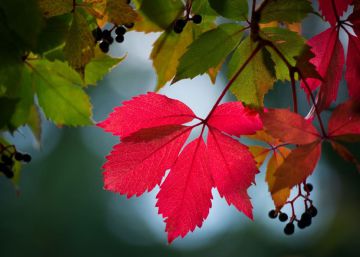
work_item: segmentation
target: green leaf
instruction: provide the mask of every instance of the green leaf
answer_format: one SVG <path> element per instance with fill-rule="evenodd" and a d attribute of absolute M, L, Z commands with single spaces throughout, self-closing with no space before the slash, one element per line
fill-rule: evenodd
<path fill-rule="evenodd" d="M 84 68 L 86 64 L 90 62 L 91 59 L 94 55 L 94 51 L 95 43 L 94 38 L 90 30 L 87 22 L 85 18 L 82 14 L 78 12 L 74 12 L 73 16 L 73 20 L 69 31 L 67 35 L 64 50 L 64 55 L 67 60 L 72 67 L 76 69 L 80 69 Z"/>
<path fill-rule="evenodd" d="M 223 1 L 215 0 L 209 0 L 210 5 L 216 12 L 224 17 L 231 19 L 242 21 L 247 19 L 248 13 L 248 1 L 246 0 L 221 0 Z"/>
<path fill-rule="evenodd" d="M 66 13 L 70 13 L 73 9 L 73 0 L 38 0 L 39 6 L 44 16 L 50 18 L 48 17 L 58 16 Z"/>
<path fill-rule="evenodd" d="M 283 22 L 287 22 L 291 23 L 300 21 L 307 16 L 308 13 L 313 12 L 311 1 L 305 0 L 270 0 L 262 10 L 260 14 L 260 23 L 267 23 L 273 21 Z"/>
<path fill-rule="evenodd" d="M 52 62 L 46 60 L 30 61 L 33 71 L 33 82 L 38 99 L 39 104 L 43 110 L 47 118 L 53 121 L 57 125 L 67 125 L 71 126 L 84 125 L 92 125 L 91 112 L 91 104 L 88 96 L 81 87 L 82 83 L 81 77 L 72 69 L 64 63 L 58 61 Z"/>
<path fill-rule="evenodd" d="M 210 68 L 214 68 L 226 58 L 235 48 L 239 43 L 243 35 L 243 27 L 236 24 L 223 24 L 218 27 L 203 34 L 190 45 L 186 53 L 181 57 L 179 66 L 177 69 L 177 73 L 172 83 L 174 83 L 182 79 L 189 78 L 193 78 L 208 71 Z"/>
<path fill-rule="evenodd" d="M 182 33 L 178 34 L 173 32 L 172 27 L 165 32 L 158 38 L 154 44 L 150 58 L 153 60 L 153 65 L 156 71 L 157 75 L 157 83 L 156 90 L 160 89 L 169 81 L 175 76 L 176 72 L 179 62 L 180 57 L 185 53 L 187 48 L 193 41 L 194 37 L 192 24 L 188 24 L 184 29 Z"/>
<path fill-rule="evenodd" d="M 161 31 L 165 30 L 171 26 L 176 18 L 183 13 L 184 9 L 184 5 L 181 0 L 171 0 L 173 1 L 165 0 L 154 0 L 150 1 L 146 0 L 135 0 L 136 7 L 140 15 L 140 21 L 135 24 L 135 28 L 137 31 L 152 32 Z M 156 8 L 153 7 L 156 6 Z"/>
<path fill-rule="evenodd" d="M 0 97 L 0 130 L 9 128 L 10 125 L 11 127 L 11 119 L 14 112 L 16 108 L 16 106 L 20 99 L 16 98 L 2 97 Z"/>
<path fill-rule="evenodd" d="M 255 107 L 262 107 L 265 94 L 272 88 L 275 81 L 275 72 L 273 69 L 274 64 L 271 59 L 268 51 L 264 48 L 259 52 L 257 53 L 234 82 L 231 88 L 232 93 L 237 97 L 237 99 Z M 228 78 L 231 79 L 249 57 L 252 52 L 256 49 L 258 43 L 252 41 L 250 37 L 247 37 L 235 51 L 228 65 L 229 70 L 228 74 Z"/>
<path fill-rule="evenodd" d="M 39 53 L 41 54 L 54 48 L 64 43 L 67 34 L 69 30 L 70 20 L 71 22 L 72 15 L 68 14 L 70 15 L 65 15 L 53 17 L 46 20 L 46 24 L 39 34 L 36 47 L 33 50 L 34 53 Z"/>
<path fill-rule="evenodd" d="M 22 45 L 22 49 L 30 49 L 36 45 L 37 37 L 42 27 L 43 23 L 43 19 L 41 15 L 40 11 L 38 7 L 37 0 L 0 0 L 0 20 L 5 19 L 4 24 L 11 32 L 14 36 L 14 41 L 19 41 L 15 43 L 21 45 Z M 2 41 L 5 36 L 2 29 L 1 32 L 2 34 L 1 39 Z"/>
<path fill-rule="evenodd" d="M 85 70 L 85 74 L 84 78 L 85 82 L 85 85 L 96 85 L 98 81 L 99 81 L 108 73 L 109 73 L 112 68 L 113 68 L 125 59 L 125 57 L 119 58 L 113 58 L 99 51 L 95 53 L 95 57 L 91 60 L 91 62 L 86 65 Z"/>
<path fill-rule="evenodd" d="M 286 29 L 278 28 L 264 28 L 261 32 L 262 37 L 272 42 L 276 47 L 283 55 L 286 59 L 292 66 L 296 66 L 296 60 L 301 54 L 306 45 L 305 43 L 305 39 L 297 33 L 291 31 Z M 274 50 L 269 47 L 266 47 L 271 54 L 272 59 L 275 64 L 276 75 L 277 79 L 282 80 L 290 80 L 289 70 L 284 62 Z"/>

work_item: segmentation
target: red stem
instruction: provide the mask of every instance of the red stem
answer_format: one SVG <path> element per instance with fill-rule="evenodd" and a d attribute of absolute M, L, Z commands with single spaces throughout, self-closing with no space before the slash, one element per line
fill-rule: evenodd
<path fill-rule="evenodd" d="M 231 79 L 226 86 L 219 97 L 211 110 L 208 115 L 205 119 L 204 122 L 207 122 L 210 117 L 221 101 L 225 95 L 226 93 L 242 72 L 249 63 L 262 48 L 263 46 L 262 44 L 258 44 L 254 51 L 253 51 L 244 63 L 239 69 L 236 73 Z"/>
<path fill-rule="evenodd" d="M 315 109 L 316 115 L 318 119 L 322 134 L 323 139 L 328 137 L 323 124 L 315 99 L 315 98 L 311 90 L 311 89 L 306 80 L 302 74 L 303 73 L 299 70 L 297 70 L 298 74 L 299 74 L 300 78 L 304 83 L 305 86 L 309 93 L 310 97 Z"/>

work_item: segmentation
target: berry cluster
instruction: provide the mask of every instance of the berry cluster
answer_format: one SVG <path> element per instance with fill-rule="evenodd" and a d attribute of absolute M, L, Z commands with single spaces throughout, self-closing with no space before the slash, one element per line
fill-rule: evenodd
<path fill-rule="evenodd" d="M 15 150 L 17 149 L 12 145 L 6 146 L 5 146 L 0 143 L 0 157 L 1 155 L 0 164 L 0 172 L 4 174 L 7 178 L 13 178 L 14 176 L 13 168 L 15 163 L 15 159 L 17 161 L 22 161 L 27 163 L 31 161 L 31 156 L 28 154 L 23 154 Z"/>
<path fill-rule="evenodd" d="M 123 26 L 115 26 L 111 29 L 110 30 L 106 29 L 102 30 L 98 27 L 92 31 L 92 33 L 95 39 L 96 43 L 100 41 L 99 46 L 102 51 L 102 52 L 107 53 L 109 50 L 110 45 L 114 42 L 114 38 L 112 36 L 112 31 L 115 30 L 115 41 L 121 44 L 124 40 L 124 36 L 127 31 L 127 29 L 131 29 L 134 25 L 134 23 L 130 23 L 132 24 L 126 24 Z"/>
<path fill-rule="evenodd" d="M 186 25 L 187 23 L 187 22 L 191 21 L 195 24 L 200 24 L 202 21 L 202 16 L 197 14 L 191 17 L 188 17 L 182 18 L 175 20 L 173 28 L 175 33 L 181 33 Z"/>
<path fill-rule="evenodd" d="M 285 204 L 291 204 L 292 214 L 289 223 L 287 223 L 284 229 L 284 233 L 287 235 L 292 235 L 295 231 L 295 227 L 294 223 L 297 222 L 298 229 L 303 229 L 310 226 L 312 224 L 312 220 L 317 214 L 317 210 L 313 203 L 310 199 L 310 193 L 313 189 L 312 184 L 308 183 L 304 183 L 304 187 L 305 195 L 301 193 L 301 188 L 299 185 L 299 192 L 297 196 L 293 199 Z M 295 213 L 294 206 L 294 202 L 300 197 L 304 199 L 305 211 L 302 215 L 300 219 L 298 219 Z M 278 210 L 271 210 L 268 215 L 272 220 L 278 217 L 281 222 L 286 222 L 289 218 L 287 214 Z"/>

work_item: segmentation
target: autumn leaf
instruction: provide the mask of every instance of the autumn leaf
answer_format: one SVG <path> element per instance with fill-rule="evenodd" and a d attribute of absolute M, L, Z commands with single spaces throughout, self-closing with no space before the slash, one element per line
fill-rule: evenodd
<path fill-rule="evenodd" d="M 312 124 L 310 120 L 306 120 L 301 116 L 286 109 L 271 109 L 264 112 L 261 116 L 264 125 L 265 131 L 274 137 L 279 138 L 282 142 L 301 145 L 305 144 L 309 144 L 319 139 L 320 136 L 316 129 Z"/>
<path fill-rule="evenodd" d="M 355 100 L 360 100 L 360 88 L 358 82 L 359 84 L 360 78 L 360 40 L 359 38 L 351 35 L 349 35 L 349 40 L 347 57 L 346 64 L 346 71 L 345 78 L 347 82 L 348 89 L 350 97 Z"/>
<path fill-rule="evenodd" d="M 317 79 L 310 78 L 306 80 L 311 90 L 314 90 L 320 86 L 319 97 L 318 103 L 317 103 L 319 111 L 321 111 L 329 107 L 331 103 L 335 101 L 337 97 L 339 84 L 342 76 L 342 71 L 344 64 L 344 49 L 338 37 L 338 31 L 334 28 L 330 28 L 312 38 L 308 41 L 308 45 L 312 47 L 311 51 L 316 55 L 310 62 L 317 67 L 317 71 L 323 79 L 322 82 Z M 303 83 L 302 86 L 307 94 L 309 93 L 306 87 Z"/>
<path fill-rule="evenodd" d="M 279 167 L 283 164 L 284 160 L 288 157 L 291 152 L 291 150 L 285 147 L 280 147 L 275 151 L 273 151 L 273 155 L 272 156 L 269 160 L 267 167 L 266 176 L 266 182 L 268 183 L 269 191 L 274 202 L 274 204 L 277 209 L 281 209 L 283 207 L 290 195 L 291 189 L 291 187 L 285 187 L 280 190 L 276 191 L 273 190 L 274 186 L 277 182 L 277 176 L 275 175 Z"/>
<path fill-rule="evenodd" d="M 116 135 L 121 136 L 122 142 L 115 146 L 104 165 L 104 181 L 106 189 L 128 196 L 139 196 L 145 192 L 153 189 L 157 185 L 161 186 L 157 198 L 157 205 L 160 214 L 164 217 L 169 243 L 179 236 L 184 237 L 189 231 L 193 231 L 197 227 L 201 227 L 209 212 L 211 205 L 212 196 L 211 191 L 213 186 L 217 188 L 221 196 L 225 198 L 229 205 L 233 205 L 247 216 L 252 219 L 252 207 L 247 190 L 254 181 L 255 175 L 258 171 L 253 157 L 247 147 L 226 134 L 237 135 L 252 134 L 263 127 L 259 115 L 245 107 L 240 102 L 226 103 L 218 106 L 210 114 L 209 118 L 204 120 L 196 117 L 188 107 L 179 101 L 154 93 L 150 93 L 137 97 L 116 108 L 109 118 L 97 125 L 103 129 Z M 203 126 L 200 136 L 187 145 L 182 149 L 192 129 L 201 125 Z M 206 125 L 209 129 L 207 144 L 203 140 L 202 135 Z M 202 121 L 196 125 L 190 126 L 183 126 L 195 118 Z M 165 173 L 169 168 L 170 173 L 161 184 Z"/>
<path fill-rule="evenodd" d="M 319 4 L 319 8 L 325 19 L 327 21 L 333 26 L 335 25 L 337 21 L 337 17 L 341 17 L 347 9 L 348 7 L 352 2 L 352 0 L 330 0 L 332 1 L 326 0 L 318 0 Z"/>
<path fill-rule="evenodd" d="M 273 194 L 287 188 L 292 188 L 297 185 L 305 181 L 306 178 L 312 174 L 320 158 L 321 154 L 321 141 L 319 140 L 312 143 L 300 146 L 291 151 L 291 152 L 277 170 L 274 174 L 275 178 L 271 193 Z"/>
<path fill-rule="evenodd" d="M 124 138 L 141 129 L 169 125 L 180 125 L 191 121 L 194 119 L 195 115 L 190 108 L 178 100 L 172 99 L 162 95 L 153 93 L 149 93 L 145 95 L 141 95 L 123 103 L 123 106 L 115 108 L 113 113 L 110 114 L 109 118 L 97 125 L 105 130 L 105 131 Z"/>
<path fill-rule="evenodd" d="M 355 141 L 360 139 L 360 105 L 358 101 L 352 100 L 348 100 L 348 101 L 338 106 L 333 112 L 330 118 L 329 123 L 329 130 L 328 134 L 330 138 L 339 139 L 347 141 Z"/>

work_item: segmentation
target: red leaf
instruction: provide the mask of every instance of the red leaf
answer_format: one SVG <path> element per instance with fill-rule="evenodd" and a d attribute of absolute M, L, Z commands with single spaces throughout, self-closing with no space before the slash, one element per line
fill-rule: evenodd
<path fill-rule="evenodd" d="M 134 195 L 138 196 L 142 194 L 147 190 L 152 190 L 155 186 L 161 182 L 166 170 L 170 168 L 178 156 L 180 151 L 191 131 L 189 127 L 178 125 L 174 125 L 150 129 L 142 130 L 125 139 L 125 141 L 115 146 L 103 167 L 104 171 L 104 179 L 105 189 L 122 194 L 126 195 L 130 197 Z"/>
<path fill-rule="evenodd" d="M 174 166 L 165 181 L 161 186 L 161 189 L 157 196 L 158 201 L 157 205 L 159 212 L 165 218 L 166 226 L 166 230 L 168 233 L 168 240 L 170 244 L 178 236 L 184 237 L 189 231 L 193 231 L 197 226 L 201 227 L 203 222 L 208 215 L 211 204 L 212 195 L 211 191 L 213 184 L 208 168 L 206 157 L 206 145 L 201 137 L 188 144 L 180 155 Z"/>
<path fill-rule="evenodd" d="M 208 145 L 208 150 L 209 166 L 215 185 L 219 192 L 219 194 L 227 200 L 228 204 L 232 204 L 240 211 L 252 219 L 252 206 L 246 191 L 255 180 L 255 176 L 258 171 L 253 157 L 246 146 L 214 129 L 210 129 L 208 135 L 207 143 Z"/>
<path fill-rule="evenodd" d="M 346 66 L 347 68 L 345 77 L 347 82 L 350 97 L 355 100 L 360 100 L 360 88 L 359 84 L 360 80 L 360 39 L 357 37 L 350 35 L 349 36 L 349 41 L 347 57 Z"/>
<path fill-rule="evenodd" d="M 357 36 L 360 37 L 360 1 L 358 0 L 354 0 L 353 5 L 354 3 L 354 7 L 353 12 L 348 18 L 348 19 L 353 25 L 353 29 Z"/>
<path fill-rule="evenodd" d="M 300 146 L 294 149 L 288 156 L 282 164 L 275 173 L 276 180 L 275 181 L 272 188 L 272 193 L 275 193 L 282 189 L 287 188 L 291 188 L 303 182 L 306 178 L 312 174 L 320 158 L 321 152 L 321 140 L 309 144 Z"/>
<path fill-rule="evenodd" d="M 352 100 L 348 100 L 348 101 L 338 106 L 333 112 L 330 118 L 329 123 L 329 137 L 336 138 L 340 137 L 344 139 L 348 138 L 351 141 L 355 136 L 359 137 L 360 133 L 360 102 Z"/>
<path fill-rule="evenodd" d="M 332 102 L 336 100 L 339 85 L 342 75 L 342 71 L 344 64 L 344 52 L 343 47 L 338 38 L 338 31 L 334 28 L 330 28 L 325 31 L 317 35 L 308 41 L 308 43 L 312 48 L 312 52 L 316 55 L 311 61 L 317 68 L 317 70 L 323 79 L 323 81 L 319 81 L 318 79 L 306 79 L 311 89 L 314 90 L 320 86 L 318 106 L 319 110 L 321 111 L 329 107 Z M 307 94 L 309 93 L 302 81 L 302 86 Z"/>
<path fill-rule="evenodd" d="M 324 0 L 319 0 L 319 7 L 325 19 L 326 20 L 333 26 L 336 24 L 337 20 L 336 16 L 337 16 L 341 17 L 347 9 L 350 4 L 351 4 L 353 0 Z M 334 5 L 336 6 L 333 6 L 332 1 L 333 1 Z M 334 7 L 335 7 L 335 11 L 334 8 Z"/>
<path fill-rule="evenodd" d="M 110 132 L 117 136 L 126 137 L 141 129 L 167 125 L 180 125 L 191 121 L 195 116 L 191 109 L 180 101 L 166 97 L 166 96 L 154 93 L 149 93 L 145 95 L 141 95 L 123 103 L 123 106 L 115 108 L 113 113 L 104 121 L 96 125 L 102 128 L 107 132 Z"/>
<path fill-rule="evenodd" d="M 319 139 L 320 137 L 316 129 L 312 124 L 310 120 L 306 120 L 301 116 L 286 109 L 271 109 L 261 115 L 265 130 L 267 132 L 272 136 L 281 140 L 282 142 L 302 145 L 311 143 Z"/>
<path fill-rule="evenodd" d="M 346 161 L 353 163 L 356 167 L 358 171 L 359 173 L 360 171 L 360 164 L 353 154 L 344 146 L 336 142 L 332 141 L 331 140 L 331 144 L 334 150 Z"/>
<path fill-rule="evenodd" d="M 255 162 L 251 154 L 245 146 L 218 130 L 239 136 L 243 133 L 253 133 L 262 127 L 259 115 L 237 103 L 224 104 L 216 108 L 209 119 L 209 125 L 206 120 L 194 126 L 187 127 L 180 124 L 193 120 L 195 116 L 191 110 L 183 103 L 154 93 L 150 93 L 125 102 L 123 106 L 116 109 L 107 120 L 98 125 L 105 130 L 123 137 L 122 142 L 115 146 L 104 165 L 104 177 L 105 189 L 129 196 L 138 195 L 151 190 L 160 183 L 165 174 L 166 170 L 170 169 L 169 174 L 161 185 L 157 204 L 160 213 L 165 219 L 169 243 L 179 236 L 184 237 L 188 232 L 200 227 L 207 216 L 211 205 L 211 190 L 215 182 L 221 195 L 225 197 L 228 203 L 234 205 L 252 219 L 252 206 L 246 191 L 253 181 L 257 170 Z M 210 129 L 208 152 L 201 136 L 189 144 L 180 152 L 192 129 L 200 125 L 204 126 L 202 132 L 207 124 Z"/>
<path fill-rule="evenodd" d="M 254 134 L 258 130 L 262 129 L 262 124 L 258 113 L 248 108 L 243 106 L 241 102 L 230 102 L 219 105 L 212 114 L 208 121 L 208 125 L 224 132 L 228 134 L 237 136 L 244 135 Z"/>

